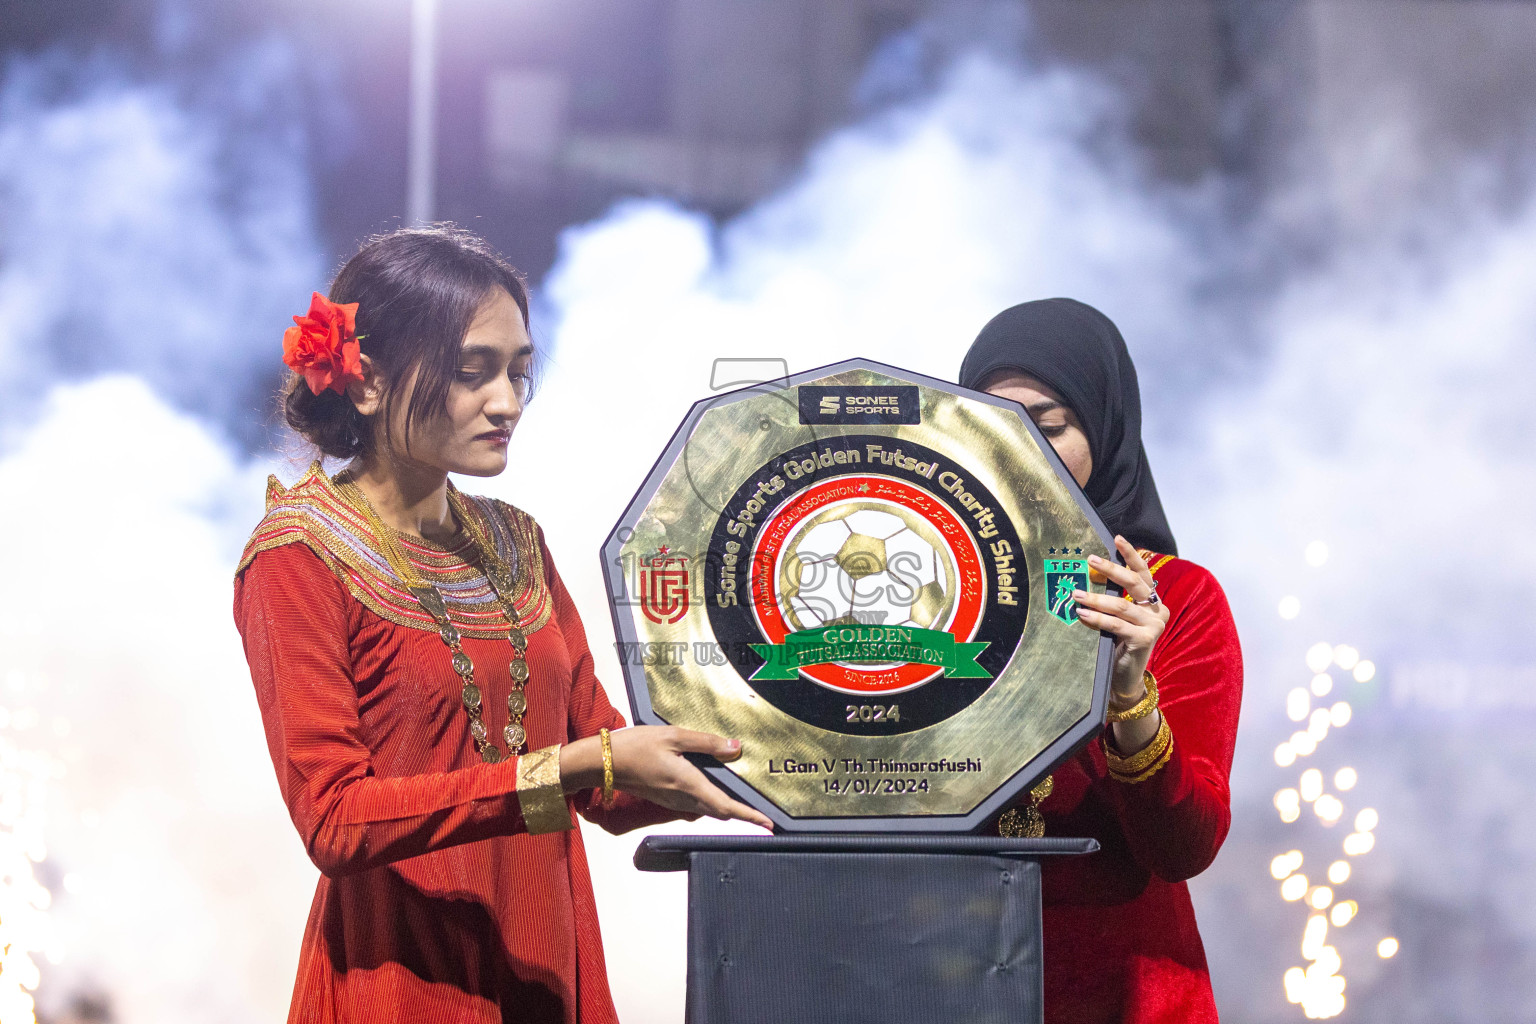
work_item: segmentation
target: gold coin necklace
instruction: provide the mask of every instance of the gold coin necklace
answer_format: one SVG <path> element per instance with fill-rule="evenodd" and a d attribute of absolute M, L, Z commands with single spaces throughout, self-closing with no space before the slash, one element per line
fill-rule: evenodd
<path fill-rule="evenodd" d="M 333 481 L 341 494 L 364 516 L 392 569 L 437 624 L 439 636 L 450 650 L 452 667 L 461 680 L 461 700 L 470 720 L 470 732 L 482 761 L 492 764 L 526 751 L 527 734 L 523 721 L 527 708 L 526 684 L 530 672 L 525 657 L 528 637 L 521 628 L 513 601 L 514 579 L 510 569 L 467 510 L 461 495 L 449 484 L 448 497 L 450 507 L 476 547 L 478 560 L 509 623 L 508 638 L 513 651 L 509 666 L 512 688 L 507 699 L 510 722 L 502 732 L 508 749 L 505 756 L 490 737 L 483 719 L 482 691 L 474 680 L 474 664 L 463 650 L 459 630 L 450 620 L 443 595 L 436 587 L 422 579 L 400 549 L 393 530 L 383 523 L 357 484 L 339 474 Z"/>
<path fill-rule="evenodd" d="M 1006 810 L 998 820 L 999 834 L 1004 837 L 1017 838 L 1039 838 L 1045 836 L 1045 823 L 1039 805 L 1052 794 L 1054 787 L 1054 776 L 1048 776 L 1031 790 L 1028 797 L 1030 803 Z"/>

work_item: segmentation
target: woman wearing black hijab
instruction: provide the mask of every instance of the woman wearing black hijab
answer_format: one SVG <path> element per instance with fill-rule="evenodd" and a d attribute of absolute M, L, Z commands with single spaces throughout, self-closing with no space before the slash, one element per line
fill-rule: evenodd
<path fill-rule="evenodd" d="M 1015 305 L 987 323 L 962 362 L 960 384 L 1022 403 L 1113 533 L 1124 567 L 1094 556 L 1089 567 L 1122 587 L 1126 598 L 1077 593 L 1080 622 L 1115 636 L 1109 722 L 1102 737 L 1056 771 L 1045 799 L 1003 814 L 998 829 L 1008 835 L 1042 821 L 1048 835 L 1094 837 L 1102 851 L 1083 858 L 1052 858 L 1044 869 L 1045 1019 L 1062 1024 L 1202 1024 L 1218 1020 L 1208 970 L 1185 880 L 1205 869 L 1214 858 L 1230 826 L 1229 774 L 1241 695 L 1242 663 L 1235 627 L 1221 588 L 1207 570 L 1178 557 L 1141 441 L 1139 389 L 1133 364 L 1115 324 L 1094 308 L 1066 298 Z"/>

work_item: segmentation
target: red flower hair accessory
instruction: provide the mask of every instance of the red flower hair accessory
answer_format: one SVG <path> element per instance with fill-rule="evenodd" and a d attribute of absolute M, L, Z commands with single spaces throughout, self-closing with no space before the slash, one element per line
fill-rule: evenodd
<path fill-rule="evenodd" d="M 296 326 L 286 329 L 283 340 L 283 360 L 286 365 L 303 376 L 312 392 L 318 394 L 328 388 L 342 394 L 349 383 L 363 381 L 359 340 L 355 333 L 355 318 L 359 303 L 339 304 L 314 291 L 307 315 L 293 317 Z"/>

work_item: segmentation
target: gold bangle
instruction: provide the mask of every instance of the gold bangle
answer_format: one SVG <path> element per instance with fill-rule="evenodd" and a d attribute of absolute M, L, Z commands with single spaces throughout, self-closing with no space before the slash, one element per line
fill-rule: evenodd
<path fill-rule="evenodd" d="M 1123 709 L 1116 709 L 1111 703 L 1106 720 L 1111 723 L 1120 723 L 1137 720 L 1146 717 L 1156 710 L 1159 704 L 1159 692 L 1156 680 L 1150 671 L 1144 671 L 1142 680 L 1146 690 L 1144 697 L 1134 705 Z"/>
<path fill-rule="evenodd" d="M 610 730 L 606 728 L 602 728 L 599 733 L 601 742 L 603 769 L 603 779 L 601 799 L 601 804 L 604 809 L 611 809 L 614 802 L 614 777 Z"/>
<path fill-rule="evenodd" d="M 1153 738 L 1143 749 L 1131 754 L 1120 754 L 1111 747 L 1111 734 L 1106 733 L 1105 740 L 1106 759 L 1111 768 L 1123 774 L 1136 774 L 1143 770 L 1155 760 L 1161 752 L 1162 748 L 1171 737 L 1171 731 L 1167 723 L 1166 717 L 1163 717 Z"/>
<path fill-rule="evenodd" d="M 1112 751 L 1107 735 L 1104 741 L 1104 749 L 1109 774 L 1118 781 L 1133 783 L 1144 782 L 1164 766 L 1171 755 L 1174 740 L 1165 716 L 1152 742 L 1144 749 L 1128 756 L 1122 756 Z"/>
<path fill-rule="evenodd" d="M 1154 763 L 1144 771 L 1134 776 L 1120 774 L 1112 771 L 1111 775 L 1117 780 L 1128 784 L 1138 784 L 1149 779 L 1160 771 L 1170 759 L 1174 744 L 1170 735 L 1168 743 L 1164 746 L 1163 751 Z"/>

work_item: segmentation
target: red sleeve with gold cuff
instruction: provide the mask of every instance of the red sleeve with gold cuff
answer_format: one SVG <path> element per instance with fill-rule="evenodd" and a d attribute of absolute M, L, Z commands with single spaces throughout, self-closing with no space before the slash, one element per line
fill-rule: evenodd
<path fill-rule="evenodd" d="M 359 607 L 333 572 L 304 544 L 291 544 L 260 553 L 236 580 L 235 609 L 284 801 L 314 863 L 327 875 L 347 874 L 470 841 L 530 830 L 519 794 L 519 759 L 400 777 L 377 777 L 359 725 L 359 697 L 348 638 L 353 633 L 348 619 Z M 548 814 L 535 817 L 546 827 L 552 822 Z"/>

